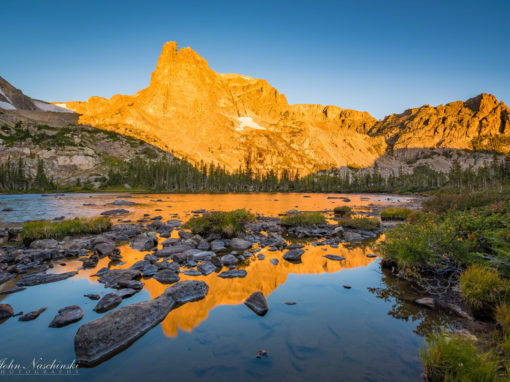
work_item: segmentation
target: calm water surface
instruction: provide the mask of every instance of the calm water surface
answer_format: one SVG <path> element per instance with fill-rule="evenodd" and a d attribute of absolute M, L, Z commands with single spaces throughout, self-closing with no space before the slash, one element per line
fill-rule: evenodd
<path fill-rule="evenodd" d="M 130 380 L 215 381 L 260 380 L 273 381 L 419 381 L 422 369 L 418 351 L 423 345 L 422 326 L 441 325 L 445 319 L 405 303 L 394 295 L 394 281 L 381 273 L 378 259 L 368 258 L 373 243 L 368 242 L 357 246 L 347 244 L 334 248 L 308 244 L 301 264 L 291 264 L 281 258 L 282 253 L 263 250 L 266 258 L 259 261 L 255 255 L 242 264 L 248 273 L 245 279 L 221 279 L 214 273 L 208 276 L 191 277 L 181 274 L 181 279 L 203 279 L 210 287 L 207 297 L 200 301 L 187 304 L 171 312 L 165 320 L 121 353 L 93 368 L 80 368 L 75 376 L 58 376 L 59 380 L 88 381 Z M 371 208 L 409 202 L 409 198 L 389 195 L 345 195 L 351 202 L 328 198 L 334 194 L 136 195 L 126 200 L 138 202 L 138 206 L 116 207 L 104 205 L 124 196 L 117 194 L 72 194 L 61 196 L 22 195 L 0 195 L 0 208 L 11 207 L 14 211 L 0 213 L 0 224 L 11 226 L 27 220 L 58 217 L 95 216 L 106 209 L 123 208 L 132 211 L 121 218 L 135 220 L 146 214 L 186 220 L 193 215 L 192 210 L 226 210 L 243 207 L 270 217 L 291 209 L 308 210 L 329 210 L 338 205 L 348 204 L 362 212 Z M 55 283 L 30 287 L 22 292 L 0 297 L 1 303 L 11 304 L 16 312 L 28 312 L 45 306 L 49 309 L 33 322 L 22 322 L 13 317 L 0 324 L 1 351 L 0 357 L 27 365 L 34 360 L 68 362 L 74 359 L 74 335 L 81 324 L 103 316 L 92 310 L 97 303 L 82 296 L 86 293 L 106 294 L 111 291 L 91 277 L 100 267 L 108 266 L 109 258 L 103 258 L 94 270 L 81 270 L 76 277 Z M 86 314 L 82 320 L 63 328 L 49 328 L 48 324 L 61 307 L 79 304 Z M 124 300 L 121 306 L 157 297 L 169 286 L 146 278 L 144 290 Z M 263 291 L 270 308 L 266 316 L 260 318 L 242 303 L 254 291 Z M 120 248 L 125 264 L 113 267 L 127 268 L 146 255 L 123 244 Z M 82 263 L 77 260 L 58 260 L 53 271 L 61 272 L 79 269 Z M 0 375 L 0 380 L 55 379 L 55 377 Z M 346 256 L 343 262 L 330 261 L 324 258 L 325 253 Z M 255 357 L 259 349 L 267 350 L 269 357 L 260 359 Z M 15 279 L 1 286 L 0 290 L 12 288 Z M 281 260 L 276 267 L 269 261 L 273 258 Z M 353 289 L 345 289 L 342 285 L 350 285 Z M 296 305 L 285 305 L 292 300 Z"/>

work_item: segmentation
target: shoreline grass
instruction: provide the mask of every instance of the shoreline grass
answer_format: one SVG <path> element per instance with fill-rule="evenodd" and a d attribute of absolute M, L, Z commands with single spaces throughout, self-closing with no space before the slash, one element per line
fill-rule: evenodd
<path fill-rule="evenodd" d="M 412 209 L 406 208 L 389 208 L 382 211 L 381 212 L 380 217 L 381 215 L 381 220 L 385 221 L 388 220 L 393 220 L 406 221 L 410 214 L 414 212 Z"/>
<path fill-rule="evenodd" d="M 235 210 L 226 212 L 222 211 L 214 211 L 198 217 L 193 217 L 186 222 L 183 226 L 183 228 L 190 229 L 192 233 L 202 235 L 212 234 L 216 233 L 228 237 L 232 237 L 237 234 L 244 232 L 246 223 L 253 222 L 256 220 L 255 215 L 244 209 Z"/>
<path fill-rule="evenodd" d="M 377 218 L 369 217 L 349 217 L 343 218 L 338 220 L 338 225 L 339 225 L 345 228 L 357 229 L 370 230 L 377 230 L 380 226 L 380 222 Z"/>
<path fill-rule="evenodd" d="M 65 220 L 60 222 L 42 221 L 34 221 L 25 223 L 20 234 L 20 239 L 26 244 L 38 239 L 60 239 L 66 236 L 71 235 L 101 233 L 110 230 L 112 225 L 111 221 L 107 218 L 101 217 L 96 218 L 78 218 L 70 220 Z"/>
<path fill-rule="evenodd" d="M 281 217 L 281 225 L 287 227 L 301 227 L 312 226 L 326 223 L 326 218 L 321 213 L 317 212 L 306 212 L 304 213 L 300 213 L 292 214 L 285 216 Z"/>

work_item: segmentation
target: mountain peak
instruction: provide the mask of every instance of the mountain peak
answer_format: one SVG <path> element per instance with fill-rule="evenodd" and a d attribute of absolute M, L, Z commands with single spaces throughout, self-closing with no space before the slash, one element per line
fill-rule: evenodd
<path fill-rule="evenodd" d="M 475 112 L 479 112 L 483 114 L 486 114 L 499 105 L 499 102 L 495 96 L 491 94 L 486 93 L 482 93 L 474 97 L 469 99 L 464 102 L 465 106 L 469 108 Z"/>

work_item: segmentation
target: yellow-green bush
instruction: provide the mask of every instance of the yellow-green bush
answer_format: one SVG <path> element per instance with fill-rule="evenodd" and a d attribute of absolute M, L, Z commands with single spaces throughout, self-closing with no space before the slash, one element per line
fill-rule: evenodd
<path fill-rule="evenodd" d="M 100 217 L 98 218 L 78 218 L 70 220 L 65 220 L 60 222 L 42 221 L 34 221 L 25 223 L 20 235 L 20 238 L 26 243 L 40 239 L 47 239 L 52 238 L 57 240 L 69 235 L 101 233 L 111 229 L 112 224 L 108 218 Z"/>

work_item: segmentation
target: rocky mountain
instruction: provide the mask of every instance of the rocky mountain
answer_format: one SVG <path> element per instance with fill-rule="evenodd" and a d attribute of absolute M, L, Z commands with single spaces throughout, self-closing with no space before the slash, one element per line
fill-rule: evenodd
<path fill-rule="evenodd" d="M 285 97 L 264 80 L 236 74 L 219 74 L 212 70 L 206 61 L 190 48 L 178 49 L 175 41 L 165 44 L 148 87 L 131 96 L 116 95 L 109 99 L 94 96 L 85 102 L 66 102 L 62 105 L 80 114 L 79 122 L 107 130 L 111 130 L 143 140 L 195 163 L 202 161 L 219 164 L 233 171 L 247 164 L 253 169 L 263 172 L 286 169 L 304 174 L 324 169 L 347 167 L 370 167 L 380 157 L 398 149 L 417 148 L 435 149 L 440 148 L 468 149 L 493 146 L 497 142 L 499 151 L 508 152 L 509 148 L 507 142 L 510 135 L 510 115 L 508 107 L 491 95 L 483 94 L 464 102 L 460 101 L 435 107 L 425 106 L 408 110 L 401 114 L 393 114 L 379 121 L 366 112 L 344 109 L 334 106 L 312 105 L 289 105 Z"/>
<path fill-rule="evenodd" d="M 79 115 L 60 106 L 30 98 L 0 77 L 0 167 L 9 163 L 16 165 L 20 159 L 23 161 L 24 171 L 33 178 L 36 174 L 39 161 L 43 161 L 46 174 L 60 185 L 80 183 L 99 184 L 97 179 L 104 178 L 112 167 L 128 161 L 133 158 L 150 159 L 174 159 L 173 155 L 145 142 L 110 131 L 106 131 L 77 123 Z"/>
<path fill-rule="evenodd" d="M 331 106 L 306 104 L 289 105 L 284 95 L 264 80 L 236 74 L 220 74 L 211 69 L 206 61 L 190 48 L 178 49 L 175 42 L 165 43 L 148 87 L 132 95 L 116 95 L 109 99 L 94 96 L 85 102 L 48 103 L 30 98 L 0 77 L 0 123 L 12 127 L 18 123 L 56 127 L 72 127 L 73 132 L 81 131 L 77 126 L 93 127 L 144 141 L 153 148 L 158 147 L 158 155 L 176 156 L 196 164 L 201 162 L 217 164 L 231 171 L 248 167 L 257 172 L 288 170 L 292 174 L 302 175 L 334 169 L 332 173 L 370 170 L 375 167 L 383 174 L 410 173 L 418 166 L 427 166 L 437 171 L 448 172 L 455 158 L 464 167 L 478 168 L 487 164 L 494 156 L 482 152 L 491 150 L 506 154 L 510 153 L 510 109 L 492 95 L 483 93 L 466 101 L 458 101 L 434 107 L 427 105 L 377 120 L 368 113 Z M 139 151 L 132 152 L 126 145 L 119 158 L 125 160 L 141 155 Z M 31 153 L 40 149 L 33 145 L 23 148 Z M 0 156 L 4 158 L 14 153 L 4 150 Z M 92 151 L 103 152 L 99 146 L 89 147 Z M 73 149 L 65 162 L 72 163 Z M 63 170 L 66 177 L 74 170 Z M 48 156 L 44 151 L 36 155 Z M 97 157 L 94 163 L 102 162 Z"/>
<path fill-rule="evenodd" d="M 118 95 L 108 99 L 93 96 L 86 102 L 65 102 L 65 106 L 80 114 L 80 123 L 88 124 L 103 129 L 115 131 L 141 139 L 195 163 L 202 161 L 219 164 L 233 171 L 249 163 L 253 169 L 262 171 L 288 169 L 303 174 L 322 169 L 355 164 L 368 167 L 385 149 L 384 140 L 379 137 L 371 137 L 364 134 L 376 121 L 369 113 L 342 109 L 338 107 L 317 105 L 289 105 L 286 98 L 264 80 L 233 74 L 219 74 L 212 70 L 206 61 L 190 48 L 177 49 L 176 43 L 170 42 L 164 46 L 149 86 L 132 96 Z"/>

